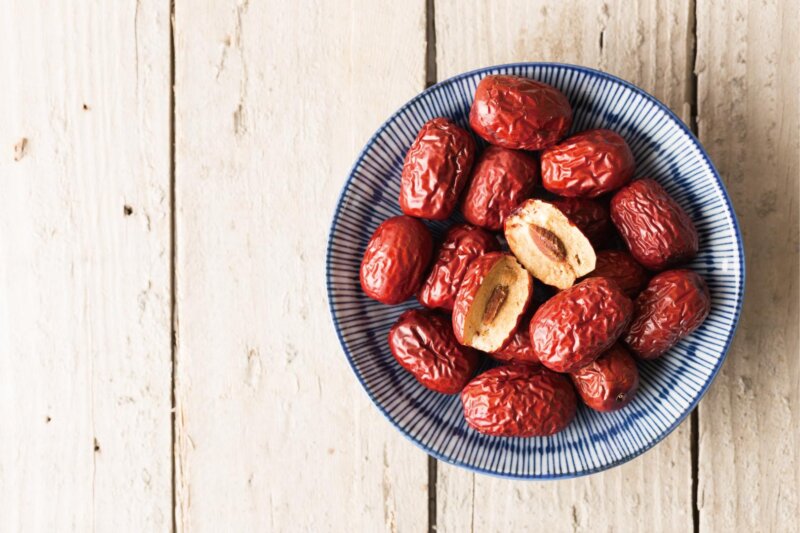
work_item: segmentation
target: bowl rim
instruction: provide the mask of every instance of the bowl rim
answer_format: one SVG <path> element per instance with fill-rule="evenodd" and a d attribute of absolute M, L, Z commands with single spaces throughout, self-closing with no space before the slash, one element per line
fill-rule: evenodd
<path fill-rule="evenodd" d="M 327 239 L 325 268 L 326 292 L 329 310 L 339 343 L 345 354 L 348 364 L 371 401 L 388 421 L 408 440 L 437 460 L 477 473 L 507 479 L 535 481 L 578 478 L 608 470 L 637 458 L 657 445 L 675 430 L 696 408 L 709 389 L 726 359 L 739 324 L 742 309 L 746 278 L 744 244 L 738 220 L 724 182 L 705 149 L 692 131 L 670 108 L 654 96 L 628 81 L 608 73 L 590 67 L 558 62 L 513 62 L 474 69 L 450 77 L 427 88 L 409 100 L 388 117 L 367 141 L 351 168 L 338 196 Z M 376 140 L 393 121 L 415 103 L 440 87 L 478 74 L 489 75 L 495 70 L 532 67 L 565 69 L 598 77 L 620 84 L 647 99 L 663 111 L 687 136 L 711 171 L 722 193 L 725 208 L 732 221 L 737 245 L 740 280 L 733 322 L 725 342 L 724 350 L 700 391 L 681 415 L 667 428 L 645 446 L 605 465 L 575 472 L 565 472 L 553 474 L 529 475 L 499 472 L 475 466 L 447 457 L 418 440 L 401 427 L 378 401 L 356 368 L 353 358 L 344 340 L 332 301 L 333 284 L 332 267 L 332 250 L 334 234 L 339 222 L 344 196 L 365 156 Z"/>

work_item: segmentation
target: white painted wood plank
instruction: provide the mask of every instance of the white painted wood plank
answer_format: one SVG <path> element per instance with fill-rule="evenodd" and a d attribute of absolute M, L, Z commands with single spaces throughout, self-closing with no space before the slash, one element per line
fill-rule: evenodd
<path fill-rule="evenodd" d="M 698 121 L 700 137 L 724 179 L 738 215 L 745 242 L 747 273 L 744 309 L 734 345 L 718 379 L 700 406 L 699 487 L 700 526 L 702 531 L 797 531 L 800 512 L 800 347 L 798 315 L 800 292 L 798 213 L 800 178 L 800 33 L 800 10 L 795 2 L 737 0 L 700 2 L 698 16 Z"/>
<path fill-rule="evenodd" d="M 328 228 L 338 194 L 362 144 L 392 111 L 424 87 L 424 2 L 403 3 L 356 0 L 349 5 L 309 2 L 225 2 L 201 3 L 179 0 L 176 7 L 177 241 L 178 312 L 177 423 L 178 528 L 182 530 L 355 531 L 421 531 L 427 527 L 427 457 L 398 434 L 372 406 L 346 363 L 330 322 L 324 290 L 324 260 Z"/>
<path fill-rule="evenodd" d="M 460 2 L 439 0 L 436 4 L 438 74 L 441 79 L 480 66 L 519 61 L 555 61 L 581 64 L 602 69 L 629 80 L 651 92 L 688 120 L 689 109 L 691 44 L 689 2 L 544 2 Z M 437 489 L 438 531 L 629 531 L 646 524 L 649 531 L 688 531 L 692 526 L 690 433 L 688 421 L 652 451 L 623 466 L 582 479 L 546 483 L 509 481 L 471 474 L 440 462 Z"/>
<path fill-rule="evenodd" d="M 169 237 L 169 3 L 160 1 L 114 2 L 57 2 L 5 0 L 0 7 L 0 276 L 0 529 L 7 531 L 164 531 L 171 525 L 170 383 L 171 379 Z"/>
<path fill-rule="evenodd" d="M 691 484 L 689 464 L 689 426 L 684 424 L 653 451 L 611 471 L 577 479 L 541 482 L 508 480 L 475 474 L 439 462 L 437 486 L 437 532 L 487 532 L 528 531 L 532 532 L 661 531 L 692 531 Z"/>

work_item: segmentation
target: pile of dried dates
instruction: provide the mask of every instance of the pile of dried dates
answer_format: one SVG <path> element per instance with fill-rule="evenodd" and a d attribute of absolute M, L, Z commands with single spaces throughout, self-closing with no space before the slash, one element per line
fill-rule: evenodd
<path fill-rule="evenodd" d="M 481 79 L 468 117 L 472 131 L 490 144 L 479 154 L 472 134 L 446 118 L 435 118 L 425 123 L 404 158 L 399 201 L 403 214 L 382 222 L 369 241 L 361 264 L 360 279 L 364 294 L 387 305 L 398 304 L 415 295 L 424 309 L 406 310 L 390 330 L 388 342 L 396 361 L 425 387 L 443 394 L 460 394 L 467 423 L 482 434 L 523 437 L 551 435 L 564 429 L 574 418 L 579 398 L 590 408 L 600 411 L 618 410 L 632 401 L 640 381 L 635 358 L 657 359 L 704 321 L 711 307 L 708 286 L 696 272 L 675 267 L 696 256 L 699 236 L 690 217 L 658 183 L 647 178 L 632 180 L 636 163 L 627 142 L 617 133 L 604 129 L 585 131 L 565 139 L 573 118 L 568 98 L 552 86 L 521 77 L 494 75 Z M 446 220 L 458 207 L 468 223 L 451 226 L 439 244 L 419 219 Z M 475 376 L 485 356 L 501 364 Z"/>

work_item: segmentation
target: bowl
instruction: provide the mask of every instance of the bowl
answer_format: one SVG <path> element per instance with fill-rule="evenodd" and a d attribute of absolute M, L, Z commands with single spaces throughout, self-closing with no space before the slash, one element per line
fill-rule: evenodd
<path fill-rule="evenodd" d="M 327 293 L 332 320 L 348 363 L 374 404 L 401 433 L 437 459 L 478 472 L 512 478 L 537 479 L 566 478 L 598 472 L 624 463 L 650 449 L 676 428 L 697 405 L 722 365 L 733 336 L 742 305 L 745 272 L 742 241 L 736 217 L 720 177 L 698 140 L 662 102 L 630 83 L 600 71 L 573 65 L 545 63 L 520 63 L 485 68 L 461 74 L 433 86 L 406 103 L 379 128 L 360 153 L 341 192 L 330 229 L 326 265 Z M 548 437 L 518 438 L 485 436 L 470 428 L 464 420 L 459 395 L 444 395 L 425 389 L 393 359 L 387 343 L 388 330 L 404 310 L 420 306 L 414 298 L 398 306 L 385 306 L 366 297 L 359 286 L 359 270 L 362 254 L 374 230 L 386 218 L 401 214 L 398 197 L 403 158 L 423 123 L 436 116 L 445 116 L 468 128 L 468 113 L 478 81 L 488 74 L 507 74 L 527 77 L 553 85 L 567 95 L 575 112 L 570 134 L 592 128 L 609 128 L 621 134 L 630 145 L 637 162 L 636 176 L 655 178 L 693 218 L 700 237 L 700 252 L 688 266 L 705 277 L 712 295 L 711 313 L 702 326 L 658 360 L 640 362 L 641 386 L 636 398 L 626 407 L 613 413 L 600 413 L 581 406 L 573 423 L 561 433 Z M 448 221 L 425 222 L 438 238 L 451 223 L 464 221 L 458 213 Z"/>

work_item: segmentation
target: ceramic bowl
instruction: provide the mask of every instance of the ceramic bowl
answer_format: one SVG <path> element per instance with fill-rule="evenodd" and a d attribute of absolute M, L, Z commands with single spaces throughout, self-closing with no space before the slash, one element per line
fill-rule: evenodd
<path fill-rule="evenodd" d="M 565 478 L 589 474 L 617 466 L 649 450 L 676 428 L 697 405 L 722 365 L 733 336 L 741 308 L 745 275 L 741 236 L 734 211 L 717 171 L 695 136 L 663 103 L 630 83 L 602 72 L 568 64 L 522 63 L 486 68 L 458 75 L 429 88 L 405 104 L 378 129 L 357 158 L 343 188 L 331 223 L 326 262 L 327 291 L 332 320 L 345 355 L 361 385 L 378 408 L 399 431 L 435 458 L 482 473 L 525 479 Z M 640 362 L 641 384 L 636 398 L 625 409 L 603 414 L 581 406 L 573 423 L 564 431 L 551 437 L 515 438 L 485 436 L 470 428 L 464 420 L 459 395 L 444 395 L 425 389 L 392 358 L 387 342 L 388 331 L 403 310 L 420 306 L 414 298 L 398 306 L 385 306 L 366 297 L 359 286 L 359 266 L 364 249 L 375 228 L 385 219 L 402 213 L 397 202 L 403 158 L 424 121 L 443 115 L 468 128 L 468 113 L 478 81 L 488 74 L 508 74 L 532 78 L 555 86 L 569 98 L 575 114 L 571 132 L 604 127 L 620 133 L 629 143 L 637 161 L 636 177 L 654 177 L 693 218 L 700 236 L 700 252 L 688 266 L 705 277 L 712 295 L 711 313 L 702 326 L 658 360 Z M 463 220 L 457 213 L 451 220 L 426 223 L 438 238 L 451 223 Z"/>

